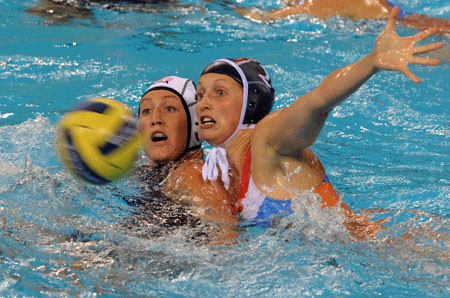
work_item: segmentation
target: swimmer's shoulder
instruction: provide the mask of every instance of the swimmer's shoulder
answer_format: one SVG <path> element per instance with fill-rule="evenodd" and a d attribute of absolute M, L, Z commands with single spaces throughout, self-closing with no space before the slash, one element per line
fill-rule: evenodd
<path fill-rule="evenodd" d="M 175 176 L 179 178 L 186 179 L 197 179 L 201 177 L 201 173 L 204 162 L 202 159 L 191 159 L 189 160 L 183 161 L 182 163 L 177 166 L 174 170 L 169 173 L 169 176 Z"/>
<path fill-rule="evenodd" d="M 166 178 L 163 182 L 163 186 L 165 191 L 171 193 L 175 192 L 181 195 L 187 195 L 195 193 L 197 188 L 201 188 L 203 183 L 202 172 L 203 160 L 199 159 L 191 159 L 182 162 L 169 173 Z"/>
<path fill-rule="evenodd" d="M 272 133 L 274 126 L 276 126 L 280 118 L 283 114 L 286 109 L 287 108 L 283 108 L 283 109 L 276 110 L 272 112 L 259 121 L 256 125 L 252 134 L 250 142 L 251 142 L 252 147 L 262 141 L 266 140 L 268 136 Z"/>
<path fill-rule="evenodd" d="M 283 114 L 286 109 L 284 108 L 272 112 L 259 121 L 253 131 L 250 141 L 250 145 L 252 152 L 252 159 L 263 161 L 267 163 L 277 164 L 279 162 L 277 154 L 276 155 L 277 142 L 279 139 L 278 130 L 279 122 L 283 116 Z"/>

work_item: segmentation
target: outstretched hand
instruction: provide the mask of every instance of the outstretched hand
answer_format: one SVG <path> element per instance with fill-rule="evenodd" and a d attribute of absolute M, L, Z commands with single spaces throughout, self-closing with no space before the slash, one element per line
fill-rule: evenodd
<path fill-rule="evenodd" d="M 409 64 L 434 65 L 440 65 L 440 60 L 414 56 L 417 54 L 430 52 L 443 47 L 443 43 L 441 42 L 417 46 L 415 45 L 419 42 L 438 32 L 439 28 L 431 28 L 412 36 L 400 37 L 396 32 L 395 27 L 400 9 L 396 6 L 392 10 L 386 27 L 376 40 L 374 53 L 375 55 L 375 67 L 379 69 L 392 70 L 400 71 L 413 81 L 417 83 L 421 82 L 420 78 L 410 71 L 408 67 Z"/>

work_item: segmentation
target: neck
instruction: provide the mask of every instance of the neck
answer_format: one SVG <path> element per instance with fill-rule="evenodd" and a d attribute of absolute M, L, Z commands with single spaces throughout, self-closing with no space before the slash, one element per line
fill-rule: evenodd
<path fill-rule="evenodd" d="M 252 129 L 242 129 L 237 132 L 235 136 L 225 144 L 223 146 L 227 153 L 227 158 L 231 168 L 233 176 L 239 177 L 240 182 L 240 178 L 243 164 L 245 160 L 246 154 L 250 147 L 250 141 L 252 133 Z"/>

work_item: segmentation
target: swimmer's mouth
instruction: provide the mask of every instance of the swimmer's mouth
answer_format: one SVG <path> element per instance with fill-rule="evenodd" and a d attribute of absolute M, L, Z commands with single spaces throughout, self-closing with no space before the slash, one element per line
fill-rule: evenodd
<path fill-rule="evenodd" d="M 200 119 L 201 124 L 207 124 L 211 123 L 212 124 L 216 122 L 211 118 L 206 116 L 202 116 Z"/>
<path fill-rule="evenodd" d="M 166 135 L 161 132 L 156 132 L 152 134 L 151 138 L 152 142 L 158 142 L 167 140 L 169 138 Z"/>

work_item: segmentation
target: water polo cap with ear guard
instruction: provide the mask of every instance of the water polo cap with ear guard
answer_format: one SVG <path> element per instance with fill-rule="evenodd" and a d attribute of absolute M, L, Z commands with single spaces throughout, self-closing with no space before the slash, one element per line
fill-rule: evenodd
<path fill-rule="evenodd" d="M 196 87 L 192 80 L 175 76 L 169 76 L 161 79 L 156 82 L 149 87 L 142 97 L 142 98 L 151 91 L 162 89 L 170 91 L 179 97 L 185 110 L 187 116 L 188 128 L 188 133 L 185 151 L 186 152 L 201 148 L 202 141 L 199 136 L 199 127 L 195 108 L 197 103 L 196 92 Z"/>
<path fill-rule="evenodd" d="M 227 189 L 229 185 L 228 169 L 229 165 L 226 156 L 226 151 L 221 147 L 233 138 L 240 129 L 251 128 L 270 112 L 273 106 L 275 95 L 275 91 L 272 86 L 270 77 L 264 67 L 256 60 L 244 58 L 227 58 L 216 60 L 205 68 L 201 75 L 212 73 L 227 75 L 233 79 L 241 85 L 243 89 L 243 103 L 240 117 L 240 121 L 234 133 L 222 144 L 213 148 L 208 154 L 203 169 L 203 178 L 206 180 L 216 180 L 218 176 L 217 164 L 221 168 L 223 181 Z"/>
<path fill-rule="evenodd" d="M 204 69 L 201 75 L 210 73 L 214 73 L 226 75 L 232 78 L 240 84 L 243 88 L 243 96 L 244 101 L 240 124 L 255 124 L 265 116 L 270 113 L 274 102 L 275 91 L 272 86 L 270 77 L 264 68 L 255 60 L 243 58 L 229 58 L 225 59 L 220 59 L 213 62 Z"/>

